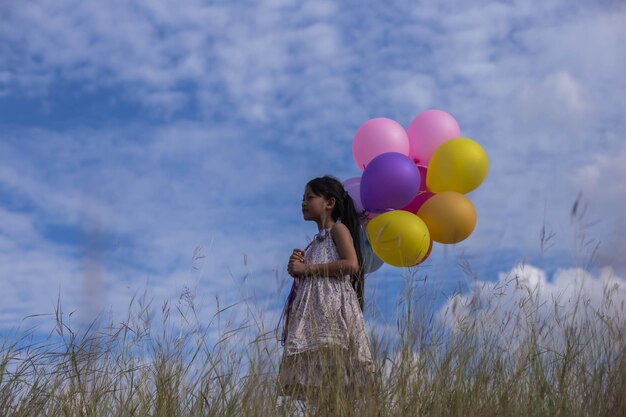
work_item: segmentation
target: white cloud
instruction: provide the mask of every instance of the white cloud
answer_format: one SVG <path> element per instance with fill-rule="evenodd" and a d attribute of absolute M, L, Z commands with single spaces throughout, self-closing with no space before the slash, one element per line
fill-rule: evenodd
<path fill-rule="evenodd" d="M 136 100 L 159 113 L 169 116 L 198 99 L 199 111 L 214 111 L 216 90 L 224 87 L 237 105 L 234 110 L 240 117 L 265 121 L 280 116 L 280 95 L 306 83 L 299 74 L 304 70 L 306 81 L 315 83 L 328 94 L 341 98 L 333 87 L 344 80 L 336 70 L 341 61 L 340 32 L 329 22 L 320 21 L 333 15 L 334 6 L 330 1 L 307 6 L 263 2 L 254 7 L 206 5 L 201 2 L 188 3 L 183 7 L 173 7 L 166 2 L 136 3 L 110 2 L 105 6 L 68 0 L 62 2 L 46 1 L 24 5 L 13 4 L 6 10 L 7 18 L 0 33 L 11 47 L 2 51 L 8 70 L 2 71 L 3 91 L 22 91 L 26 89 L 33 95 L 45 94 L 49 85 L 57 81 L 80 81 L 87 91 L 99 86 L 121 86 L 127 99 Z M 330 89 L 323 85 L 326 78 L 335 78 Z M 316 68 L 315 72 L 307 73 L 309 68 Z M 26 30 L 37 26 L 38 31 Z M 325 107 L 320 101 L 316 107 Z M 194 87 L 184 89 L 185 84 Z"/>
<path fill-rule="evenodd" d="M 84 128 L 52 135 L 47 131 L 31 130 L 8 134 L 1 150 L 6 159 L 0 168 L 0 187 L 17 205 L 30 207 L 28 212 L 3 208 L 0 212 L 0 235 L 3 248 L 0 273 L 7 288 L 3 301 L 2 327 L 12 326 L 19 318 L 35 312 L 51 312 L 59 289 L 67 309 L 90 310 L 86 316 L 110 305 L 119 313 L 123 312 L 131 294 L 150 280 L 150 286 L 157 300 L 178 295 L 184 286 L 198 286 L 201 300 L 211 300 L 216 293 L 227 303 L 238 299 L 237 288 L 247 270 L 251 275 L 250 284 L 263 300 L 274 293 L 273 271 L 286 262 L 289 253 L 285 246 L 297 245 L 299 228 L 295 226 L 276 227 L 268 210 L 279 216 L 289 213 L 280 207 L 286 203 L 293 207 L 293 215 L 298 215 L 299 198 L 276 194 L 275 187 L 283 187 L 288 179 L 306 176 L 296 159 L 285 165 L 275 164 L 276 156 L 260 143 L 254 143 L 228 129 L 207 131 L 200 125 L 183 123 L 165 128 L 144 131 L 136 141 L 136 130 L 99 132 Z M 81 240 L 67 245 L 46 234 L 49 225 L 75 228 Z M 196 249 L 207 256 L 200 261 L 191 259 Z M 202 261 L 200 270 L 193 269 Z M 246 254 L 248 265 L 243 265 Z"/>
<path fill-rule="evenodd" d="M 626 167 L 623 163 L 626 159 L 626 145 L 622 142 L 621 144 L 590 154 L 587 162 L 578 169 L 574 178 L 584 196 L 583 202 L 588 209 L 583 224 L 593 223 L 589 230 L 584 230 L 590 238 L 594 237 L 600 241 L 597 258 L 598 264 L 612 266 L 622 273 L 626 273 L 626 261 L 624 257 L 626 250 L 626 245 L 624 237 L 626 233 L 626 215 L 624 211 L 626 204 Z M 624 133 L 620 137 L 624 137 Z"/>
<path fill-rule="evenodd" d="M 601 269 L 596 276 L 581 268 L 559 269 L 550 280 L 544 270 L 520 263 L 507 273 L 500 273 L 496 282 L 476 280 L 472 285 L 471 293 L 457 294 L 450 298 L 438 313 L 438 319 L 456 332 L 467 332 L 482 336 L 496 337 L 500 347 L 514 351 L 522 347 L 532 333 L 536 335 L 539 346 L 548 347 L 558 347 L 569 328 L 573 327 L 581 331 L 597 331 L 597 337 L 607 331 L 606 322 L 617 328 L 624 325 L 626 297 L 626 280 L 615 275 L 611 268 Z"/>
<path fill-rule="evenodd" d="M 529 85 L 522 89 L 520 97 L 520 116 L 526 124 L 536 124 L 538 120 L 549 120 L 553 123 L 560 125 L 581 126 L 583 121 L 588 122 L 589 103 L 581 83 L 573 78 L 568 72 L 560 71 L 549 75 L 535 85 Z"/>
<path fill-rule="evenodd" d="M 16 243 L 30 242 L 36 235 L 32 217 L 26 214 L 9 210 L 8 210 L 0 206 L 0 224 L 3 225 L 2 233 L 7 243 L 12 246 Z"/>

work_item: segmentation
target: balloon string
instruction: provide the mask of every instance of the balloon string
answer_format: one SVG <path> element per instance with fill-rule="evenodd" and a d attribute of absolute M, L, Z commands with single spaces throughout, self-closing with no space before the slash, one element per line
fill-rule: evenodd
<path fill-rule="evenodd" d="M 284 346 L 285 344 L 288 333 L 288 327 L 290 312 L 293 302 L 297 296 L 298 283 L 295 277 L 294 280 L 280 317 L 278 321 L 280 326 L 281 321 L 283 323 L 281 336 L 280 340 L 281 346 Z M 313 238 L 304 250 L 304 252 L 312 245 L 315 240 Z"/>
<path fill-rule="evenodd" d="M 288 328 L 290 312 L 293 302 L 296 297 L 298 285 L 296 279 L 294 279 L 291 289 L 280 317 L 279 319 L 279 323 L 284 320 L 282 333 L 280 342 L 283 347 L 285 344 L 288 333 Z"/>

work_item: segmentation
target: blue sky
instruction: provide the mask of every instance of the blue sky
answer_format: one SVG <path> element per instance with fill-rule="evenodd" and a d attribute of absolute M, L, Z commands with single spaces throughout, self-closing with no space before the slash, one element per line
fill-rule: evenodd
<path fill-rule="evenodd" d="M 471 279 L 458 265 L 468 260 L 478 281 L 497 282 L 516 272 L 522 260 L 532 265 L 533 282 L 558 292 L 578 270 L 594 242 L 601 242 L 590 280 L 598 288 L 610 279 L 620 284 L 624 298 L 626 170 L 625 120 L 626 10 L 619 2 L 523 1 L 489 2 L 300 2 L 281 0 L 250 2 L 164 2 L 40 0 L 32 2 L 5 2 L 0 8 L 0 272 L 4 292 L 0 304 L 0 333 L 14 329 L 26 315 L 52 313 L 59 294 L 65 310 L 86 321 L 103 309 L 121 318 L 132 295 L 147 287 L 156 300 L 177 299 L 186 286 L 193 289 L 204 314 L 215 310 L 216 298 L 233 302 L 254 293 L 269 325 L 275 324 L 288 288 L 287 261 L 293 247 L 305 247 L 317 226 L 302 220 L 299 203 L 307 180 L 328 173 L 343 180 L 360 174 L 351 155 L 352 138 L 360 125 L 372 117 L 389 117 L 406 126 L 415 115 L 433 107 L 455 115 L 464 135 L 480 142 L 490 157 L 490 173 L 480 188 L 468 195 L 477 207 L 478 224 L 470 239 L 453 246 L 437 245 L 429 261 L 415 276 L 428 276 L 427 284 L 441 289 L 441 306 L 455 289 L 469 291 Z M 386 265 L 368 278 L 366 298 L 375 309 L 366 313 L 367 322 L 393 323 L 395 303 L 407 271 Z M 583 219 L 573 222 L 570 209 L 582 192 Z M 542 229 L 554 236 L 543 249 L 539 240 Z"/>

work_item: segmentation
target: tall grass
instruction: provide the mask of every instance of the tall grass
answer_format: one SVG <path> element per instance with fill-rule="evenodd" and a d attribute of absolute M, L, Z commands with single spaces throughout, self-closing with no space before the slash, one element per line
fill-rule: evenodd
<path fill-rule="evenodd" d="M 227 306 L 219 306 L 211 317 L 198 317 L 193 296 L 187 293 L 176 303 L 167 302 L 160 306 L 161 320 L 155 325 L 153 304 L 145 296 L 131 299 L 127 316 L 122 322 L 73 330 L 59 304 L 54 314 L 54 333 L 35 343 L 32 331 L 25 331 L 15 340 L 4 339 L 0 352 L 0 416 L 290 416 L 294 415 L 389 416 L 626 416 L 626 312 L 623 303 L 616 305 L 616 287 L 605 287 L 600 305 L 589 303 L 589 297 L 581 289 L 567 311 L 562 308 L 563 300 L 554 298 L 549 306 L 518 276 L 510 276 L 508 293 L 495 286 L 486 291 L 476 287 L 472 297 L 452 296 L 445 310 L 437 310 L 432 286 L 409 269 L 405 277 L 405 287 L 395 326 L 370 326 L 370 336 L 377 369 L 375 379 L 364 393 L 341 389 L 330 376 L 323 389 L 304 402 L 281 396 L 276 384 L 281 352 L 272 328 L 267 329 L 263 309 L 249 299 Z M 247 311 L 244 320 L 236 320 L 230 310 Z"/>

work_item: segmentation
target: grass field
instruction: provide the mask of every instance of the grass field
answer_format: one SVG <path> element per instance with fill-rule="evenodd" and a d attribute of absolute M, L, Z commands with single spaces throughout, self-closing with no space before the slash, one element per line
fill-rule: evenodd
<path fill-rule="evenodd" d="M 484 287 L 475 286 L 471 294 L 458 294 L 449 298 L 444 308 L 435 307 L 433 285 L 420 278 L 417 270 L 407 269 L 394 326 L 368 325 L 377 370 L 374 381 L 361 393 L 340 389 L 330 376 L 324 390 L 303 403 L 278 394 L 276 380 L 281 351 L 273 328 L 266 328 L 265 311 L 248 298 L 233 305 L 219 306 L 210 318 L 197 314 L 193 293 L 184 293 L 177 302 L 154 307 L 146 296 L 133 298 L 124 321 L 73 330 L 59 302 L 54 315 L 54 330 L 46 339 L 34 339 L 34 329 L 26 329 L 13 339 L 3 339 L 0 350 L 0 416 L 281 416 L 304 415 L 333 416 L 581 416 L 626 417 L 626 309 L 622 291 L 614 281 L 604 286 L 599 302 L 581 286 L 577 292 L 546 299 L 519 274 L 511 274 L 503 285 Z M 577 268 L 581 279 L 588 273 L 584 268 Z M 160 320 L 155 321 L 155 310 L 160 313 Z"/>

